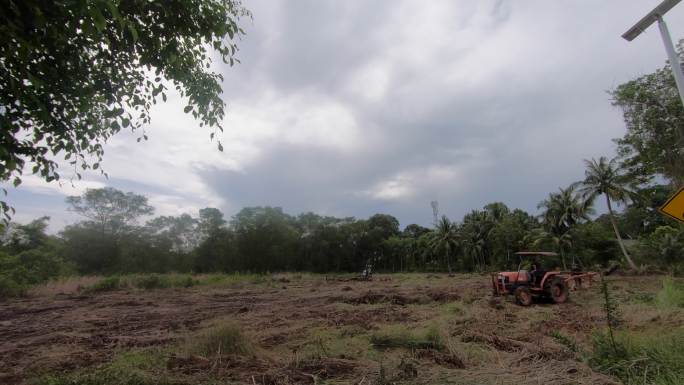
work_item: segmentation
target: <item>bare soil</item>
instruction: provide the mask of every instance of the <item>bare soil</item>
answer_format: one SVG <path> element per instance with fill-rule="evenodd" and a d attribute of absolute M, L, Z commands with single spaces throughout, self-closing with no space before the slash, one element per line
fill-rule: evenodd
<path fill-rule="evenodd" d="M 582 349 L 589 349 L 590 334 L 604 325 L 597 288 L 571 293 L 570 302 L 560 305 L 539 302 L 525 309 L 514 304 L 511 298 L 492 297 L 488 275 L 461 275 L 457 276 L 415 274 L 376 277 L 371 281 L 358 281 L 319 276 L 300 278 L 276 277 L 266 283 L 241 283 L 222 286 L 198 286 L 186 289 L 123 290 L 91 295 L 72 294 L 40 295 L 0 303 L 0 384 L 22 384 L 43 373 L 59 373 L 90 368 L 110 360 L 122 351 L 155 346 L 172 346 L 198 330 L 220 320 L 236 321 L 255 342 L 260 354 L 246 357 L 227 356 L 218 364 L 205 359 L 171 354 L 167 357 L 168 370 L 192 377 L 214 373 L 237 383 L 263 384 L 316 383 L 323 378 L 341 383 L 368 384 L 385 382 L 387 376 L 400 384 L 403 373 L 410 373 L 410 383 L 496 384 L 513 382 L 521 384 L 553 383 L 611 384 L 614 380 L 590 369 L 580 356 L 555 340 L 551 334 L 561 333 L 575 340 Z M 370 346 L 369 351 L 324 347 L 332 340 L 313 335 L 312 331 L 324 331 L 344 342 L 348 338 L 362 338 L 375 331 L 399 325 L 414 330 L 437 325 L 449 348 L 441 351 L 427 349 L 378 351 Z M 619 290 L 619 298 L 628 302 L 632 295 L 657 292 L 661 277 L 619 277 L 614 286 Z M 681 320 L 654 314 L 654 319 L 633 319 L 635 329 L 654 322 L 682 324 Z M 318 342 L 323 352 L 315 359 L 304 354 Z M 406 356 L 415 362 L 406 370 Z"/>

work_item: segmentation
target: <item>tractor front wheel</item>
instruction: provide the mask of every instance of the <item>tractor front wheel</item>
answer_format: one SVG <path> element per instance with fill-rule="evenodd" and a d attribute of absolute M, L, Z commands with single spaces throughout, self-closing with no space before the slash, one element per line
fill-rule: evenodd
<path fill-rule="evenodd" d="M 548 288 L 548 292 L 555 303 L 563 303 L 567 301 L 569 294 L 569 289 L 567 284 L 564 279 L 559 278 L 555 278 L 551 283 Z"/>
<path fill-rule="evenodd" d="M 526 287 L 522 286 L 517 288 L 516 289 L 514 293 L 516 301 L 519 305 L 524 306 L 528 306 L 532 304 L 532 296 L 530 290 Z"/>

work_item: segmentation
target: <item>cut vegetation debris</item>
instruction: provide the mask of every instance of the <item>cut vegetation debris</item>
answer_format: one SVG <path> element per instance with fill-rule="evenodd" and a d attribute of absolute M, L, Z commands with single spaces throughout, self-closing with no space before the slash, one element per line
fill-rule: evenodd
<path fill-rule="evenodd" d="M 183 287 L 184 275 L 130 276 L 90 280 L 90 293 L 57 294 L 48 292 L 0 302 L 0 384 L 66 385 L 237 384 L 506 384 L 598 384 L 636 383 L 671 384 L 682 375 L 684 309 L 676 305 L 681 281 L 661 276 L 611 277 L 606 283 L 623 316 L 615 332 L 617 351 L 605 342 L 606 320 L 599 286 L 573 293 L 571 300 L 561 305 L 542 303 L 520 308 L 510 297 L 492 299 L 487 275 L 375 275 L 373 281 L 353 281 L 345 277 L 281 274 L 253 276 L 243 275 L 188 276 L 195 284 Z"/>

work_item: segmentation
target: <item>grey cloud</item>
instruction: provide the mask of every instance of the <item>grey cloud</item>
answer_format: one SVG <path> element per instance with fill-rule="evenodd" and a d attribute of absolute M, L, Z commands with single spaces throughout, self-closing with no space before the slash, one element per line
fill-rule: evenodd
<path fill-rule="evenodd" d="M 494 200 L 535 212 L 537 203 L 549 193 L 582 177 L 582 158 L 613 154 L 612 138 L 620 136 L 625 129 L 619 112 L 612 106 L 606 91 L 629 79 L 662 66 L 666 58 L 656 30 L 628 44 L 619 35 L 658 1 L 557 2 L 467 1 L 289 1 L 257 0 L 244 2 L 254 13 L 254 22 L 247 21 L 247 34 L 239 44 L 241 64 L 225 70 L 225 99 L 230 107 L 225 125 L 228 131 L 249 133 L 257 124 L 244 119 L 236 123 L 231 118 L 241 107 L 262 105 L 265 100 L 285 101 L 305 95 L 305 103 L 283 104 L 299 108 L 274 123 L 276 134 L 248 143 L 258 149 L 259 155 L 240 164 L 239 172 L 213 165 L 200 154 L 192 154 L 200 181 L 224 201 L 227 216 L 247 205 L 277 205 L 292 213 L 311 211 L 335 215 L 365 217 L 381 211 L 396 215 L 404 225 L 415 222 L 427 225 L 432 219 L 429 201 L 439 200 L 441 211 L 456 220 L 469 211 Z M 354 132 L 362 138 L 352 148 L 286 139 L 297 117 L 325 103 L 344 109 L 354 119 Z M 145 180 L 114 174 L 117 185 L 152 194 L 166 194 L 163 185 L 149 186 Z M 673 37 L 684 37 L 684 6 L 675 7 L 667 17 Z M 164 116 L 153 117 L 153 128 L 160 132 L 169 123 Z M 175 191 L 191 205 L 204 203 Z M 380 194 L 383 186 L 397 191 Z M 270 110 L 255 111 L 267 116 Z"/>

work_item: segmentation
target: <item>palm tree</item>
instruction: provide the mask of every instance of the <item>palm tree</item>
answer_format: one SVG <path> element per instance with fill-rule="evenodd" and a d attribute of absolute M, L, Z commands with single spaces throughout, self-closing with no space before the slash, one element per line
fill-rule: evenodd
<path fill-rule="evenodd" d="M 583 200 L 581 196 L 575 192 L 575 186 L 573 184 L 566 189 L 560 188 L 558 192 L 554 193 L 550 193 L 548 198 L 539 203 L 538 208 L 544 209 L 541 215 L 542 223 L 546 231 L 539 232 L 536 244 L 543 240 L 549 240 L 555 245 L 561 257 L 563 268 L 566 269 L 565 254 L 566 249 L 570 247 L 572 243 L 571 231 L 574 226 L 584 220 L 589 219 L 589 215 L 593 212 L 591 206 L 593 202 L 587 200 Z"/>
<path fill-rule="evenodd" d="M 446 260 L 449 273 L 450 275 L 452 272 L 450 258 L 454 251 L 458 248 L 459 244 L 458 229 L 457 225 L 449 220 L 446 216 L 442 216 L 440 220 L 437 222 L 436 227 L 431 236 L 429 247 L 435 254 L 440 255 Z"/>
<path fill-rule="evenodd" d="M 618 166 L 615 159 L 608 161 L 606 157 L 601 156 L 598 161 L 592 157 L 591 161 L 584 159 L 586 167 L 584 180 L 576 183 L 580 187 L 579 191 L 587 201 L 592 201 L 601 194 L 605 195 L 611 223 L 620 247 L 627 262 L 632 269 L 636 269 L 637 267 L 629 255 L 624 245 L 619 231 L 617 225 L 611 203 L 611 200 L 619 203 L 626 203 L 636 196 L 635 192 L 629 188 L 627 179 Z"/>
<path fill-rule="evenodd" d="M 490 237 L 494 224 L 490 215 L 487 211 L 474 210 L 464 216 L 462 230 L 461 229 L 463 247 L 465 254 L 469 255 L 473 261 L 473 267 L 481 270 L 487 265 L 488 259 L 487 257 L 490 253 Z"/>

